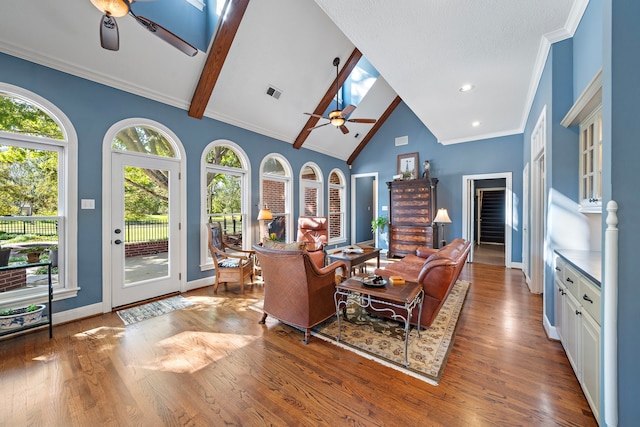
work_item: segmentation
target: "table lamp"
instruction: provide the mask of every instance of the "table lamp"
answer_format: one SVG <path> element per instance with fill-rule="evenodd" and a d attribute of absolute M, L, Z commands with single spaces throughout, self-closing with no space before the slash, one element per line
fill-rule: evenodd
<path fill-rule="evenodd" d="M 442 237 L 440 249 L 446 245 L 446 241 L 444 237 L 444 226 L 446 223 L 450 223 L 452 222 L 449 216 L 446 208 L 439 208 L 436 216 L 433 221 L 433 222 L 441 225 L 441 231 Z"/>

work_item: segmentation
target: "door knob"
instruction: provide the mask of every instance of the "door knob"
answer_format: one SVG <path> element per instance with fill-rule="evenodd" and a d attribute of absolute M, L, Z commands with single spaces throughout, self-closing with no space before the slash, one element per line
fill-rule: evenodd
<path fill-rule="evenodd" d="M 114 242 L 114 243 L 119 245 L 120 244 L 123 242 L 119 239 L 116 239 Z"/>
<path fill-rule="evenodd" d="M 121 233 L 121 229 L 116 229 L 115 228 L 114 233 L 119 234 Z"/>

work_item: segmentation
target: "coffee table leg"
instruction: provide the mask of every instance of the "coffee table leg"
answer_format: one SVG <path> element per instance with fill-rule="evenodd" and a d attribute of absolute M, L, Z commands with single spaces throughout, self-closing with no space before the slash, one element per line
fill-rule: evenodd
<path fill-rule="evenodd" d="M 412 311 L 412 307 L 408 305 L 407 310 L 407 319 L 405 323 L 405 341 L 404 350 L 405 366 L 409 368 L 408 355 L 408 346 L 409 334 L 410 322 Z"/>

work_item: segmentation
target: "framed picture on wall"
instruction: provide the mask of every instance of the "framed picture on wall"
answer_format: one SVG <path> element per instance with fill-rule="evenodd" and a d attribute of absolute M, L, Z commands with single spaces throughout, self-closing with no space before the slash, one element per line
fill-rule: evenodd
<path fill-rule="evenodd" d="M 397 156 L 397 174 L 402 176 L 402 180 L 407 180 L 416 179 L 418 175 L 418 151 L 413 153 L 401 154 Z"/>

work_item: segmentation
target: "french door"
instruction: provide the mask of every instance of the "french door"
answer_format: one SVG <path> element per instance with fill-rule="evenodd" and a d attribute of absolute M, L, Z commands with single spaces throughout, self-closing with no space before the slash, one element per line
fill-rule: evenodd
<path fill-rule="evenodd" d="M 179 235 L 180 220 L 179 215 L 179 162 L 175 160 L 128 153 L 112 152 L 111 190 L 111 275 L 112 281 L 111 292 L 112 308 L 180 291 L 179 268 L 180 264 Z"/>

